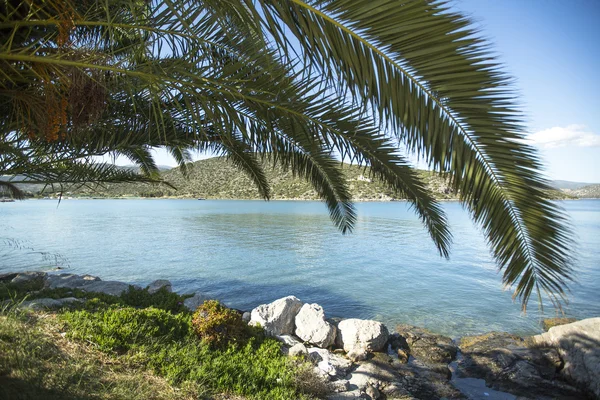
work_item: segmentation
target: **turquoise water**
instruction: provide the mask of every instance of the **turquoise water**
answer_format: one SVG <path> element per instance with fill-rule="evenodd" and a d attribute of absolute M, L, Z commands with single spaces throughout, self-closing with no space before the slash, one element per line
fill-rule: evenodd
<path fill-rule="evenodd" d="M 540 314 L 533 300 L 526 316 L 521 313 L 519 304 L 512 302 L 510 291 L 503 291 L 498 273 L 481 236 L 458 203 L 444 203 L 454 236 L 450 261 L 440 258 L 429 237 L 405 202 L 357 204 L 359 217 L 354 234 L 342 235 L 331 224 L 325 206 L 317 202 L 157 200 L 64 200 L 59 206 L 51 199 L 0 204 L 0 271 L 39 269 L 61 266 L 69 272 L 94 274 L 102 278 L 145 284 L 160 278 L 170 279 L 177 291 L 184 293 L 199 291 L 215 297 L 232 307 L 247 309 L 292 293 L 304 301 L 322 304 L 328 316 L 378 319 L 393 327 L 397 323 L 411 323 L 453 336 L 499 330 L 527 334 L 539 331 Z M 600 315 L 600 200 L 563 202 L 572 220 L 578 237 L 577 283 L 573 284 L 567 315 L 582 318 Z M 547 308 L 544 317 L 554 316 L 552 309 Z"/>

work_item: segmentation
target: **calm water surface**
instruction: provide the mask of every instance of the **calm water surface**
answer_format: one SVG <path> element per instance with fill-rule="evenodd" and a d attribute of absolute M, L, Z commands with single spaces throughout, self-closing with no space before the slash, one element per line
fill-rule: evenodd
<path fill-rule="evenodd" d="M 374 318 L 393 326 L 397 323 L 411 323 L 453 336 L 499 330 L 528 334 L 539 331 L 540 314 L 533 300 L 526 316 L 521 313 L 519 304 L 512 302 L 510 291 L 503 291 L 498 272 L 481 235 L 458 203 L 445 203 L 454 238 L 450 260 L 442 259 L 418 220 L 405 203 L 357 203 L 359 217 L 354 234 L 342 235 L 331 225 L 325 206 L 316 202 L 209 201 L 185 200 L 65 200 L 58 206 L 52 199 L 0 204 L 0 271 L 50 269 L 58 265 L 70 272 L 95 274 L 106 280 L 112 279 L 144 284 L 159 278 L 170 279 L 177 291 L 184 293 L 199 291 L 219 299 L 232 307 L 247 309 L 292 293 L 304 301 L 322 304 L 328 316 Z M 577 282 L 573 284 L 567 315 L 579 318 L 600 316 L 600 199 L 563 202 L 577 233 Z M 547 307 L 544 317 L 554 316 L 552 309 Z"/>

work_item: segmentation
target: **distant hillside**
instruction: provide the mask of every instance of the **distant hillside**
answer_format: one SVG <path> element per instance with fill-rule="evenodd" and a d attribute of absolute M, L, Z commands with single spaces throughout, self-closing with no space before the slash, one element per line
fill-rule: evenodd
<path fill-rule="evenodd" d="M 94 191 L 86 188 L 78 190 L 73 195 L 99 197 L 169 197 L 219 199 L 260 199 L 258 191 L 248 177 L 223 158 L 212 158 L 195 162 L 191 166 L 188 178 L 184 177 L 178 168 L 174 168 L 162 173 L 165 180 L 177 188 L 177 191 L 164 185 L 134 184 L 108 184 L 98 188 Z M 362 201 L 371 200 L 388 200 L 401 199 L 400 195 L 389 190 L 380 182 L 368 179 L 368 171 L 361 167 L 344 164 L 343 171 L 347 179 L 354 200 Z M 291 172 L 285 172 L 279 167 L 267 167 L 266 172 L 271 186 L 273 199 L 292 199 L 313 200 L 318 198 L 316 193 L 307 182 L 293 177 Z M 455 195 L 444 180 L 436 174 L 426 171 L 418 171 L 438 199 L 456 199 Z M 559 191 L 552 192 L 554 198 L 569 198 L 570 196 Z"/>
<path fill-rule="evenodd" d="M 591 183 L 575 182 L 569 181 L 559 180 L 555 180 L 551 182 L 551 184 L 554 188 L 564 190 L 574 190 L 579 189 L 586 186 L 593 185 L 595 185 Z"/>
<path fill-rule="evenodd" d="M 568 191 L 564 191 L 568 194 L 579 198 L 593 198 L 597 199 L 600 198 L 600 184 L 594 184 L 592 185 L 588 185 L 574 190 Z"/>
<path fill-rule="evenodd" d="M 259 193 L 249 178 L 224 158 L 213 158 L 199 161 L 191 164 L 188 178 L 183 176 L 177 167 L 162 173 L 165 180 L 175 186 L 177 191 L 164 185 L 136 184 L 113 184 L 98 188 L 94 191 L 87 189 L 81 189 L 73 194 L 100 197 L 170 197 L 193 198 L 222 199 L 260 199 Z M 307 200 L 318 199 L 317 194 L 305 180 L 294 178 L 291 172 L 284 172 L 281 167 L 269 167 L 265 170 L 271 186 L 273 199 L 300 199 Z M 343 171 L 348 181 L 354 200 L 391 200 L 400 196 L 389 190 L 381 183 L 368 178 L 368 173 L 361 167 L 344 164 Z M 423 171 L 421 173 L 428 184 L 440 198 L 449 199 L 454 197 L 452 192 L 442 179 L 430 173 Z"/>

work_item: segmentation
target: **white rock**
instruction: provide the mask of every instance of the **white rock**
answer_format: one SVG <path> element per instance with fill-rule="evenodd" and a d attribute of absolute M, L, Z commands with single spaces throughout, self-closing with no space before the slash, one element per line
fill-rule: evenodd
<path fill-rule="evenodd" d="M 303 355 L 307 355 L 308 353 L 307 349 L 304 344 L 300 343 L 298 343 L 290 348 L 288 352 L 289 356 L 294 357 Z"/>
<path fill-rule="evenodd" d="M 351 361 L 343 357 L 332 353 L 325 349 L 313 347 L 308 349 L 308 355 L 309 359 L 313 360 L 322 374 L 332 377 L 336 376 L 341 377 L 345 376 L 352 365 Z"/>
<path fill-rule="evenodd" d="M 345 392 L 349 390 L 350 388 L 348 380 L 342 380 L 344 379 L 340 380 L 334 381 L 330 383 L 330 386 L 334 392 L 338 393 L 341 392 Z"/>
<path fill-rule="evenodd" d="M 160 280 L 156 280 L 149 284 L 147 289 L 150 294 L 153 294 L 159 291 L 160 289 L 165 288 L 168 292 L 172 292 L 172 285 L 170 281 L 169 280 L 159 279 Z"/>
<path fill-rule="evenodd" d="M 285 345 L 289 347 L 292 347 L 298 344 L 302 344 L 302 342 L 296 337 L 292 335 L 276 335 L 275 338 L 280 341 Z"/>
<path fill-rule="evenodd" d="M 591 318 L 564 325 L 557 326 L 550 328 L 548 332 L 539 335 L 533 336 L 533 342 L 538 345 L 556 347 L 565 363 L 561 372 L 567 379 L 576 384 L 585 387 L 600 398 L 600 318 Z"/>
<path fill-rule="evenodd" d="M 346 352 L 356 351 L 361 352 L 365 351 L 370 352 L 374 352 L 383 350 L 388 339 L 389 333 L 386 327 L 382 323 L 372 320 L 348 319 L 341 321 L 338 325 L 338 335 L 340 336 L 343 347 Z"/>
<path fill-rule="evenodd" d="M 295 318 L 296 334 L 300 339 L 323 348 L 329 347 L 335 343 L 336 327 L 325 320 L 325 315 L 322 307 L 317 304 L 304 304 L 298 313 Z"/>
<path fill-rule="evenodd" d="M 195 293 L 194 296 L 191 297 L 184 300 L 184 306 L 189 309 L 189 310 L 194 311 L 207 300 L 211 299 L 207 296 L 203 295 L 199 293 Z"/>
<path fill-rule="evenodd" d="M 352 391 L 343 392 L 339 393 L 335 393 L 327 397 L 328 400 L 341 400 L 356 399 L 363 398 L 363 396 L 360 390 L 354 390 Z"/>
<path fill-rule="evenodd" d="M 261 305 L 252 310 L 249 324 L 254 326 L 259 325 L 264 329 L 267 334 L 273 336 L 280 335 L 293 334 L 295 326 L 294 321 L 296 315 L 302 306 L 302 302 L 297 298 L 293 296 L 289 296 L 277 300 L 268 304 Z"/>

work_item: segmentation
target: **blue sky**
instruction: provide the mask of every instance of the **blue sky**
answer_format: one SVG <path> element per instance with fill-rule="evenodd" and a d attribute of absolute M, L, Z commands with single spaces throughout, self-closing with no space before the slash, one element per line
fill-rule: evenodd
<path fill-rule="evenodd" d="M 521 103 L 526 113 L 529 139 L 538 147 L 545 166 L 545 173 L 548 178 L 585 182 L 600 183 L 600 79 L 597 72 L 600 67 L 600 0 L 455 0 L 454 7 L 471 17 L 483 35 L 493 43 L 507 71 L 516 78 L 516 86 L 521 96 Z M 174 161 L 164 152 L 158 151 L 155 156 L 159 165 L 174 165 Z"/>
<path fill-rule="evenodd" d="M 546 167 L 546 173 L 550 178 L 586 182 L 600 183 L 600 0 L 456 0 L 456 8 L 470 16 L 483 33 L 495 46 L 509 73 L 517 79 L 517 85 L 526 114 L 530 137 L 540 150 Z"/>

